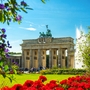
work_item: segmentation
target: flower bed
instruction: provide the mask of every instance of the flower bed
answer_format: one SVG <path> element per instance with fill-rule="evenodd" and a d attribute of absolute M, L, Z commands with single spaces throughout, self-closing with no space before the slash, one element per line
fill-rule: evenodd
<path fill-rule="evenodd" d="M 30 80 L 26 80 L 26 81 L 23 85 L 19 84 L 15 84 L 14 86 L 10 87 L 7 86 L 0 89 L 1 90 L 90 90 L 90 76 L 82 76 L 70 77 L 67 79 L 65 79 L 61 81 L 60 82 L 55 80 L 51 80 L 49 83 L 45 84 L 44 83 L 47 79 L 45 76 L 41 75 L 38 80 L 34 81 Z"/>

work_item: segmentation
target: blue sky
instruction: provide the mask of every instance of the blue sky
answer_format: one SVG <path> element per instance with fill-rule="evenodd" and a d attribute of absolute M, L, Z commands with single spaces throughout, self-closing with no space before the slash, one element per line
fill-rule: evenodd
<path fill-rule="evenodd" d="M 37 39 L 39 36 L 39 32 L 45 32 L 46 34 L 46 25 L 48 25 L 48 27 L 51 31 L 52 35 L 54 38 L 67 37 L 71 37 L 75 39 L 76 39 L 76 29 L 80 27 L 86 32 L 88 31 L 87 27 L 90 26 L 90 0 L 47 0 L 45 5 L 40 1 L 42 0 L 23 0 L 28 3 L 33 10 L 28 10 L 28 12 L 27 14 L 22 12 L 19 14 L 23 16 L 22 23 L 20 25 L 17 23 L 12 23 L 8 26 L 7 24 L 1 24 L 0 22 L 0 27 L 6 29 L 7 36 L 7 40 L 9 40 L 12 47 L 13 48 L 9 50 L 12 52 L 21 52 L 21 48 L 20 44 L 22 44 L 22 40 L 29 39 Z"/>

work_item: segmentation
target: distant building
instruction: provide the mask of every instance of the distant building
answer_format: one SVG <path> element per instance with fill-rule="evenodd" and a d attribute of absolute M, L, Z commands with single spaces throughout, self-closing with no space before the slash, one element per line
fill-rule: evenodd
<path fill-rule="evenodd" d="M 9 59 L 10 63 L 14 62 L 18 64 L 20 68 L 22 65 L 22 54 L 19 54 L 15 53 L 17 54 L 13 53 L 12 54 L 8 54 L 10 55 Z"/>

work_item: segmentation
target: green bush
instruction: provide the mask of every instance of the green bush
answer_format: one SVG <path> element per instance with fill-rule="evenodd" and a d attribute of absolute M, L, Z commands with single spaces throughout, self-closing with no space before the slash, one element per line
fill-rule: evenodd
<path fill-rule="evenodd" d="M 45 69 L 47 70 L 42 70 L 41 69 L 40 74 L 44 75 L 49 74 L 62 74 L 67 75 L 65 74 L 76 75 L 81 75 L 86 73 L 86 70 L 84 69 Z"/>

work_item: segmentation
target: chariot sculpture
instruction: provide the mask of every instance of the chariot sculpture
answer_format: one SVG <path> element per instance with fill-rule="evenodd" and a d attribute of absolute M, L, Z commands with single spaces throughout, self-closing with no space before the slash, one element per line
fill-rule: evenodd
<path fill-rule="evenodd" d="M 52 37 L 51 31 L 52 30 L 48 29 L 48 25 L 46 25 L 47 30 L 46 33 L 46 34 L 43 32 L 39 32 L 40 36 L 38 37 L 43 38 L 47 37 L 45 38 L 49 37 Z"/>

